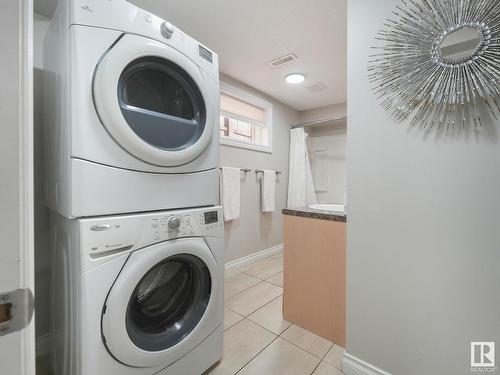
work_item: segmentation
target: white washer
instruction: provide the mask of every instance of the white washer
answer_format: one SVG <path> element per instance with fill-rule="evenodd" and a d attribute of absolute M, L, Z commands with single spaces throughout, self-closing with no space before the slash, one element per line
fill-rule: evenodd
<path fill-rule="evenodd" d="M 69 218 L 166 209 L 219 205 L 218 175 L 219 147 L 219 84 L 217 55 L 166 21 L 123 0 L 60 0 L 45 40 L 45 127 L 44 135 L 46 183 L 46 200 L 51 208 Z"/>
<path fill-rule="evenodd" d="M 53 248 L 52 259 L 52 305 L 53 367 L 54 375 L 136 375 L 151 374 L 174 375 L 199 375 L 222 358 L 224 278 L 223 233 L 222 213 L 220 207 L 202 209 L 174 211 L 72 220 L 53 213 L 51 220 Z"/>

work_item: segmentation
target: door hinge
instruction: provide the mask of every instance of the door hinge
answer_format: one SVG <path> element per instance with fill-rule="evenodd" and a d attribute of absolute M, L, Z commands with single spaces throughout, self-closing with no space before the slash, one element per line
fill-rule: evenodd
<path fill-rule="evenodd" d="M 0 293 L 0 337 L 23 329 L 29 325 L 33 314 L 34 306 L 34 300 L 33 295 L 30 289 L 19 289 L 5 293 Z"/>

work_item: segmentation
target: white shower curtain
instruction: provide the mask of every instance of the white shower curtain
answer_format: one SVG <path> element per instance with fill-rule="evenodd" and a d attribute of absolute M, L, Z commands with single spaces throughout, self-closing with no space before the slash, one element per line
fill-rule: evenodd
<path fill-rule="evenodd" d="M 317 203 L 312 175 L 306 142 L 307 136 L 303 128 L 298 128 L 290 130 L 290 152 L 289 175 L 288 200 L 288 208 L 295 208 L 306 207 L 311 204 Z"/>

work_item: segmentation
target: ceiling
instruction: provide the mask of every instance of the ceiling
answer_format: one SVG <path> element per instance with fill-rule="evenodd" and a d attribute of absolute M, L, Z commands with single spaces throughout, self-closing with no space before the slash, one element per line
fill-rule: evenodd
<path fill-rule="evenodd" d="M 209 1 L 191 0 L 129 0 L 137 5 L 150 11 L 167 20 L 218 53 L 221 72 L 255 88 L 300 111 L 346 102 L 347 7 L 346 0 L 213 0 Z M 270 60 L 280 57 L 292 52 L 299 58 L 295 61 L 275 69 L 270 68 L 267 64 Z M 284 81 L 285 75 L 293 72 L 300 72 L 306 75 L 306 80 L 302 85 L 291 86 Z M 40 13 L 50 16 L 50 9 L 57 0 L 35 0 L 35 7 Z M 306 88 L 319 82 L 327 86 L 322 91 L 312 92 Z"/>

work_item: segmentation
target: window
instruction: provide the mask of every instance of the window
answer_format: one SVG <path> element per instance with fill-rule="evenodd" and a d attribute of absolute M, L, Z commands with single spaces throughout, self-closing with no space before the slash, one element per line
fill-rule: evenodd
<path fill-rule="evenodd" d="M 223 144 L 266 152 L 272 152 L 272 105 L 265 101 L 248 93 L 221 82 L 220 107 L 221 111 L 220 118 L 220 132 L 221 144 Z"/>

